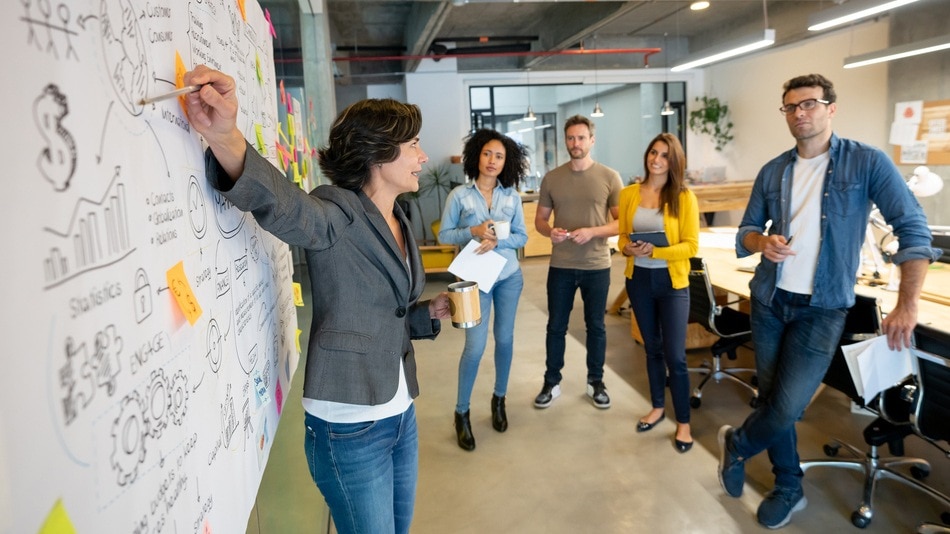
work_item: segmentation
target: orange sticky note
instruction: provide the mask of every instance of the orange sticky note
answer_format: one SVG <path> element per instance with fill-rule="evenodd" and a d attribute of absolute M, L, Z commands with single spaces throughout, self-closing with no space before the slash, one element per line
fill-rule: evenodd
<path fill-rule="evenodd" d="M 242 18 L 246 23 L 247 21 L 246 8 L 245 4 L 245 0 L 237 0 L 237 4 L 241 13 Z"/>
<path fill-rule="evenodd" d="M 294 302 L 296 306 L 300 307 L 304 306 L 304 303 L 302 293 L 302 287 L 300 283 L 295 282 L 293 284 Z"/>
<path fill-rule="evenodd" d="M 191 288 L 184 271 L 183 262 L 181 261 L 166 272 L 167 283 L 181 310 L 191 325 L 194 325 L 197 320 L 202 314 L 202 310 Z"/>
<path fill-rule="evenodd" d="M 57 500 L 38 532 L 40 534 L 75 534 L 76 530 L 63 504 L 61 498 Z M 298 342 L 298 353 L 299 351 L 299 340 Z"/>
<path fill-rule="evenodd" d="M 187 69 L 178 51 L 176 49 L 175 56 L 175 85 L 176 89 L 184 88 L 184 76 L 187 71 Z M 178 97 L 179 104 L 186 118 L 188 118 L 184 95 Z"/>

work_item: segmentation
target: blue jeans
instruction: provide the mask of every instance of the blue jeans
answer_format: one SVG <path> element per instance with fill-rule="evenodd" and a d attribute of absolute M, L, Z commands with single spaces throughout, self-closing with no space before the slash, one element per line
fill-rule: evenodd
<path fill-rule="evenodd" d="M 800 489 L 803 475 L 797 450 L 797 437 L 795 426 L 821 382 L 833 358 L 843 330 L 847 309 L 827 309 L 810 306 L 810 295 L 797 294 L 777 289 L 771 305 L 765 305 L 753 297 L 751 311 L 752 338 L 755 346 L 756 369 L 761 403 L 734 433 L 732 439 L 733 453 L 745 459 L 767 449 L 777 487 Z"/>
<path fill-rule="evenodd" d="M 500 397 L 505 397 L 512 362 L 515 319 L 518 303 L 524 284 L 523 273 L 519 270 L 493 285 L 491 291 L 487 293 L 479 291 L 482 320 L 480 324 L 465 331 L 465 342 L 459 365 L 457 402 L 456 410 L 459 414 L 469 411 L 471 396 L 479 365 L 487 343 L 489 325 L 491 318 L 492 303 L 494 303 L 495 318 L 492 331 L 494 336 L 495 350 L 494 356 L 495 374 L 494 394 Z"/>
<path fill-rule="evenodd" d="M 547 280 L 547 293 L 549 318 L 546 331 L 546 369 L 544 377 L 545 383 L 557 384 L 562 380 L 561 370 L 564 365 L 565 339 L 576 292 L 579 287 L 584 307 L 584 315 L 586 327 L 587 377 L 588 382 L 602 380 L 606 348 L 605 314 L 610 280 L 610 269 L 587 270 L 569 269 L 550 267 Z"/>
<path fill-rule="evenodd" d="M 664 268 L 658 269 L 635 267 L 632 279 L 626 279 L 626 290 L 644 343 L 647 372 L 653 408 L 663 408 L 665 404 L 665 391 L 668 374 L 671 396 L 675 412 L 676 422 L 686 424 L 690 423 L 690 384 L 686 359 L 686 340 L 690 301 L 688 288 L 673 289 L 668 269 Z"/>
<path fill-rule="evenodd" d="M 414 406 L 410 406 L 403 414 L 381 420 L 357 423 L 330 423 L 305 412 L 305 451 L 311 475 L 328 504 L 336 529 L 341 533 L 408 533 L 413 513 L 418 470 L 418 439 Z"/>

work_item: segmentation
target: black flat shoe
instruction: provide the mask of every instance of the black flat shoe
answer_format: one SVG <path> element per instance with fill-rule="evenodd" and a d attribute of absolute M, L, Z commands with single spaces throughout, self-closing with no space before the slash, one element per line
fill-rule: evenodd
<path fill-rule="evenodd" d="M 636 430 L 638 433 L 645 432 L 650 430 L 659 423 L 665 418 L 665 412 L 661 412 L 660 416 L 655 422 L 649 423 L 642 421 L 638 421 L 636 426 Z"/>
<path fill-rule="evenodd" d="M 494 429 L 499 432 L 504 432 L 507 430 L 508 424 L 505 405 L 505 396 L 499 397 L 493 394 L 491 401 L 492 424 Z"/>
<path fill-rule="evenodd" d="M 684 453 L 689 451 L 692 447 L 694 443 L 693 441 L 688 442 L 684 442 L 674 438 L 675 449 L 680 453 Z"/>

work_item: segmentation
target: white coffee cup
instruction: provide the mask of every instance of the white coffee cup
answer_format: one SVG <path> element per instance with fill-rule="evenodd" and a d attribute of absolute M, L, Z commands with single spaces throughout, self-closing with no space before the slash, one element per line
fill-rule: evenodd
<path fill-rule="evenodd" d="M 492 224 L 492 228 L 498 241 L 506 239 L 510 236 L 510 222 L 506 221 L 499 221 Z"/>

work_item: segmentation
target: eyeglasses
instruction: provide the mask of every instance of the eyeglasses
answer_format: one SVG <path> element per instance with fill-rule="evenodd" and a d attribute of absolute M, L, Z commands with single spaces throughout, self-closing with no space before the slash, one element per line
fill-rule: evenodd
<path fill-rule="evenodd" d="M 811 111 L 817 107 L 818 103 L 829 105 L 829 101 L 821 99 L 807 99 L 795 104 L 788 104 L 779 108 L 780 112 L 786 115 L 794 114 L 799 107 L 804 111 Z"/>

